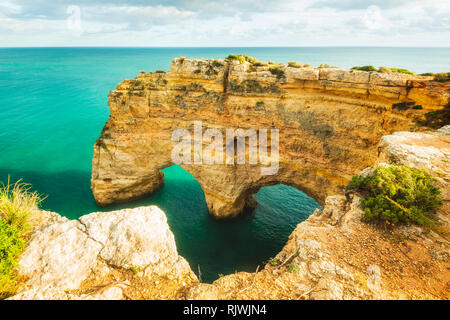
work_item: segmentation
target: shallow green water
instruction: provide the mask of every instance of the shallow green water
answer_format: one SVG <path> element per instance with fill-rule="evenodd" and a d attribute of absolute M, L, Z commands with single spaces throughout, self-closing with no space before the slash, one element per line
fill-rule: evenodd
<path fill-rule="evenodd" d="M 416 72 L 449 71 L 450 49 L 392 48 L 158 48 L 149 49 L 123 48 L 30 48 L 26 49 L 0 49 L 0 180 L 5 181 L 10 174 L 13 181 L 22 178 L 40 192 L 48 196 L 42 207 L 73 218 L 98 210 L 90 190 L 91 161 L 94 143 L 108 117 L 107 97 L 108 91 L 125 78 L 133 78 L 142 70 L 168 69 L 172 58 L 182 56 L 197 58 L 222 58 L 231 53 L 245 53 L 263 60 L 288 61 L 295 60 L 313 65 L 324 63 L 345 67 L 364 64 L 385 65 L 407 68 Z M 211 219 L 208 214 L 202 190 L 197 182 L 186 172 L 176 165 L 165 170 L 165 186 L 149 198 L 128 205 L 110 207 L 105 210 L 153 204 L 160 206 L 166 213 L 180 253 L 189 261 L 193 269 L 197 270 L 199 264 L 205 281 L 211 281 L 217 278 L 219 273 L 225 274 L 236 271 L 253 271 L 260 264 L 277 253 L 282 247 L 295 226 L 310 215 L 319 204 L 296 189 L 281 185 L 263 188 L 255 196 L 260 203 L 253 213 L 233 222 L 221 222 Z"/>

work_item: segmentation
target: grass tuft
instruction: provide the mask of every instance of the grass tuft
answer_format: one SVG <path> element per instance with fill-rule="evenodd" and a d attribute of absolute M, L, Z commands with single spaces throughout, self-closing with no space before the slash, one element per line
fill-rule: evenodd
<path fill-rule="evenodd" d="M 8 177 L 8 182 L 0 187 L 0 299 L 4 299 L 12 295 L 16 292 L 20 277 L 17 272 L 18 258 L 25 248 L 27 238 L 37 218 L 38 206 L 43 200 L 38 193 L 31 191 L 31 186 L 20 181 L 11 184 Z"/>

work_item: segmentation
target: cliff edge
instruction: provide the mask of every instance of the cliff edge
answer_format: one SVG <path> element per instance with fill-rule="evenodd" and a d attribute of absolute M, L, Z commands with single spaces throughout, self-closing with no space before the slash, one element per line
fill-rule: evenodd
<path fill-rule="evenodd" d="M 254 273 L 239 272 L 221 277 L 212 284 L 200 283 L 186 261 L 178 255 L 173 236 L 168 227 L 164 213 L 155 206 L 100 213 L 92 213 L 72 222 L 54 213 L 43 212 L 43 222 L 33 233 L 27 247 L 20 260 L 20 273 L 28 279 L 14 299 L 449 299 L 450 271 L 450 228 L 450 125 L 435 132 L 420 133 L 399 132 L 383 137 L 378 146 L 378 156 L 375 165 L 403 164 L 426 170 L 436 178 L 442 193 L 443 206 L 437 214 L 442 224 L 440 230 L 430 230 L 414 225 L 401 225 L 391 228 L 380 228 L 360 220 L 363 213 L 358 194 L 337 194 L 326 198 L 323 210 L 317 210 L 293 231 L 281 252 Z M 362 174 L 370 172 L 374 168 L 367 168 Z"/>
<path fill-rule="evenodd" d="M 332 68 L 297 68 L 285 66 L 260 66 L 246 62 L 222 60 L 201 60 L 180 58 L 172 60 L 170 72 L 141 73 L 137 78 L 122 81 L 109 95 L 110 117 L 95 145 L 92 170 L 92 190 L 97 203 L 102 206 L 118 202 L 123 202 L 142 197 L 156 191 L 163 183 L 163 174 L 161 170 L 174 164 L 171 153 L 176 144 L 172 139 L 173 132 L 179 128 L 193 133 L 195 124 L 200 122 L 200 130 L 211 128 L 224 132 L 228 129 L 257 130 L 279 129 L 279 167 L 275 174 L 262 175 L 259 164 L 226 164 L 186 163 L 180 164 L 201 184 L 210 213 L 216 218 L 226 218 L 238 215 L 244 207 L 255 205 L 252 195 L 264 186 L 282 183 L 300 189 L 323 204 L 327 196 L 340 193 L 353 175 L 376 161 L 378 143 L 381 137 L 397 131 L 423 131 L 429 123 L 442 122 L 438 115 L 449 106 L 450 83 L 435 82 L 432 78 L 393 73 L 389 74 Z M 209 144 L 206 137 L 193 142 L 205 146 Z M 232 142 L 223 139 L 217 143 L 224 148 Z M 192 160 L 196 156 L 192 149 Z"/>

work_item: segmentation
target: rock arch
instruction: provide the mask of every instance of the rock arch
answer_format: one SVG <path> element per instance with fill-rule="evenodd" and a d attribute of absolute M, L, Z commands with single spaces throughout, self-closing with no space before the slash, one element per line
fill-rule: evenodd
<path fill-rule="evenodd" d="M 377 156 L 377 145 L 381 136 L 397 131 L 413 131 L 422 129 L 420 123 L 429 112 L 443 110 L 448 104 L 448 84 L 437 83 L 426 77 L 335 69 L 294 68 L 282 67 L 283 77 L 272 73 L 267 66 L 253 66 L 248 63 L 240 64 L 236 61 L 174 59 L 171 65 L 171 71 L 166 73 L 141 73 L 137 78 L 122 81 L 109 95 L 110 117 L 94 147 L 92 174 L 92 190 L 97 203 L 102 206 L 117 202 L 127 201 L 147 195 L 158 189 L 165 182 L 161 170 L 174 164 L 171 154 L 176 142 L 172 141 L 172 131 L 182 128 L 192 132 L 195 122 L 201 122 L 205 128 L 225 129 L 279 129 L 279 169 L 275 175 L 261 175 L 261 165 L 187 164 L 180 165 L 201 184 L 211 215 L 220 218 L 235 216 L 246 206 L 254 205 L 252 195 L 264 186 L 282 183 L 298 188 L 322 204 L 326 196 L 341 191 L 352 175 L 374 162 Z M 406 108 L 397 108 L 402 102 Z"/>

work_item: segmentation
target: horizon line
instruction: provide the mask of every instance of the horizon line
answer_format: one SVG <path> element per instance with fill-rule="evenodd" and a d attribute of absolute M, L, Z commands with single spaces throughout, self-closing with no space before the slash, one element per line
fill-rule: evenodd
<path fill-rule="evenodd" d="M 0 49 L 40 48 L 184 48 L 182 49 L 191 48 L 421 48 L 450 49 L 450 46 L 363 46 L 356 46 L 352 45 L 346 46 L 335 46 L 319 45 L 317 46 L 0 46 Z"/>

